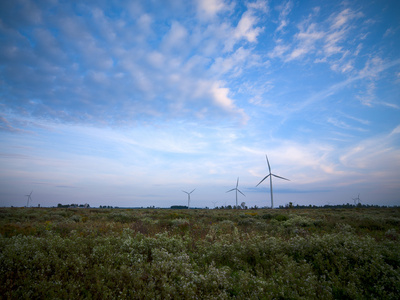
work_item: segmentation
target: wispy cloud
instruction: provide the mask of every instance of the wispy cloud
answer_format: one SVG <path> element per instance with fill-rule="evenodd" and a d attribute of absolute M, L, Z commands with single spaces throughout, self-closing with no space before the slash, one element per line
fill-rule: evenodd
<path fill-rule="evenodd" d="M 320 9 L 314 9 L 308 16 L 297 25 L 298 32 L 293 37 L 292 41 L 283 43 L 281 38 L 276 39 L 276 45 L 273 50 L 269 53 L 269 57 L 279 57 L 286 62 L 290 62 L 296 60 L 309 59 L 309 56 L 314 56 L 314 62 L 329 63 L 334 71 L 345 73 L 353 70 L 354 66 L 354 59 L 358 54 L 359 50 L 352 52 L 346 47 L 349 36 L 355 37 L 360 35 L 354 25 L 355 20 L 363 17 L 362 13 L 354 11 L 349 8 L 345 8 L 338 12 L 333 13 L 325 20 L 318 21 L 320 12 Z M 279 24 L 276 30 L 280 31 L 287 26 L 286 17 L 290 11 L 292 6 L 290 1 L 281 7 L 279 20 Z"/>
<path fill-rule="evenodd" d="M 293 7 L 293 2 L 289 0 L 290 1 L 285 2 L 279 6 L 278 5 L 279 15 L 279 24 L 276 30 L 277 32 L 284 30 L 284 29 L 288 24 L 288 16 Z"/>
<path fill-rule="evenodd" d="M 197 0 L 198 10 L 200 16 L 207 17 L 211 18 L 216 16 L 218 13 L 222 11 L 231 9 L 232 7 L 223 0 Z"/>
<path fill-rule="evenodd" d="M 399 183 L 398 179 L 400 164 L 400 151 L 397 146 L 400 140 L 399 129 L 398 131 L 399 125 L 389 133 L 375 136 L 361 141 L 348 148 L 346 152 L 340 156 L 340 160 L 345 167 L 359 169 L 361 174 L 362 173 L 366 172 L 363 180 L 368 181 L 371 177 L 377 180 L 386 180 L 393 183 Z"/>

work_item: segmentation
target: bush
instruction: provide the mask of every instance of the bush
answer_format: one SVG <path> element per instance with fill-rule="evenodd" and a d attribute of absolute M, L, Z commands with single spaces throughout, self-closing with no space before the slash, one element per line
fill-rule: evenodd
<path fill-rule="evenodd" d="M 279 214 L 274 216 L 273 215 L 273 219 L 278 220 L 276 221 L 282 222 L 287 221 L 289 219 L 288 216 Z"/>

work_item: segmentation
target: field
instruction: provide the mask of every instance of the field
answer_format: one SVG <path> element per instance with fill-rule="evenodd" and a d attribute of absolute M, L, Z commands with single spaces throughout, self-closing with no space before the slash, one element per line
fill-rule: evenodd
<path fill-rule="evenodd" d="M 0 298 L 6 299 L 230 299 L 400 299 L 400 208 L 308 209 L 211 210 L 111 209 L 16 208 L 0 208 Z"/>

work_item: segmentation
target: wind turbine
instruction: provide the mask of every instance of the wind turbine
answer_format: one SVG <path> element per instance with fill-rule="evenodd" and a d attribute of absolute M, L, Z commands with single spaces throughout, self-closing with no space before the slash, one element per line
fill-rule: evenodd
<path fill-rule="evenodd" d="M 245 196 L 238 188 L 239 177 L 238 176 L 236 187 L 226 192 L 226 193 L 236 190 L 236 209 L 238 206 L 238 192 L 242 194 L 244 196 Z"/>
<path fill-rule="evenodd" d="M 274 176 L 274 177 L 290 181 L 289 179 L 276 175 L 271 173 L 271 169 L 267 155 L 266 154 L 266 158 L 269 170 L 269 174 L 262 179 L 256 186 L 256 187 L 262 183 L 263 181 L 269 177 L 270 177 L 270 184 L 271 202 L 271 208 L 273 208 L 273 195 L 272 180 L 272 176 Z"/>
<path fill-rule="evenodd" d="M 357 198 L 352 198 L 353 201 L 354 199 L 354 205 L 358 204 L 357 203 L 357 199 L 359 204 L 360 202 L 360 197 L 359 199 L 360 194 L 359 193 Z"/>
<path fill-rule="evenodd" d="M 29 195 L 25 195 L 27 198 L 28 196 L 27 201 L 27 206 L 25 207 L 28 207 L 29 203 L 29 201 L 32 201 L 31 196 L 31 195 L 33 191 L 33 189 Z"/>
<path fill-rule="evenodd" d="M 190 195 L 193 191 L 194 192 L 195 189 L 194 188 L 191 192 L 183 191 L 182 189 L 182 192 L 186 193 L 188 196 L 188 210 L 190 206 Z"/>

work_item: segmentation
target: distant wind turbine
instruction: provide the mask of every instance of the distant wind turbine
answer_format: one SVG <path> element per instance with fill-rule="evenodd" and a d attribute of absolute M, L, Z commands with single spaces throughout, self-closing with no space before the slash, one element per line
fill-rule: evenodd
<path fill-rule="evenodd" d="M 236 209 L 238 206 L 238 192 L 242 194 L 244 196 L 245 196 L 238 188 L 239 177 L 238 176 L 236 187 L 226 192 L 227 193 L 235 190 L 236 192 Z"/>
<path fill-rule="evenodd" d="M 33 191 L 33 189 L 29 195 L 25 195 L 27 198 L 28 196 L 27 201 L 27 207 L 29 207 L 29 201 L 32 201 L 31 195 Z"/>
<path fill-rule="evenodd" d="M 289 179 L 276 175 L 271 173 L 271 169 L 267 155 L 266 154 L 266 158 L 269 170 L 269 174 L 262 179 L 256 186 L 256 187 L 262 183 L 263 181 L 269 177 L 270 177 L 270 184 L 271 202 L 271 208 L 273 208 L 273 195 L 272 180 L 272 176 L 274 176 L 274 177 L 290 181 Z"/>
<path fill-rule="evenodd" d="M 190 206 L 190 194 L 194 192 L 195 189 L 194 188 L 191 192 L 183 191 L 182 189 L 182 192 L 186 193 L 188 196 L 188 210 Z"/>
<path fill-rule="evenodd" d="M 352 198 L 353 201 L 354 199 L 354 205 L 358 204 L 357 203 L 357 200 L 359 204 L 360 202 L 360 197 L 359 199 L 360 194 L 359 193 L 357 198 Z"/>

